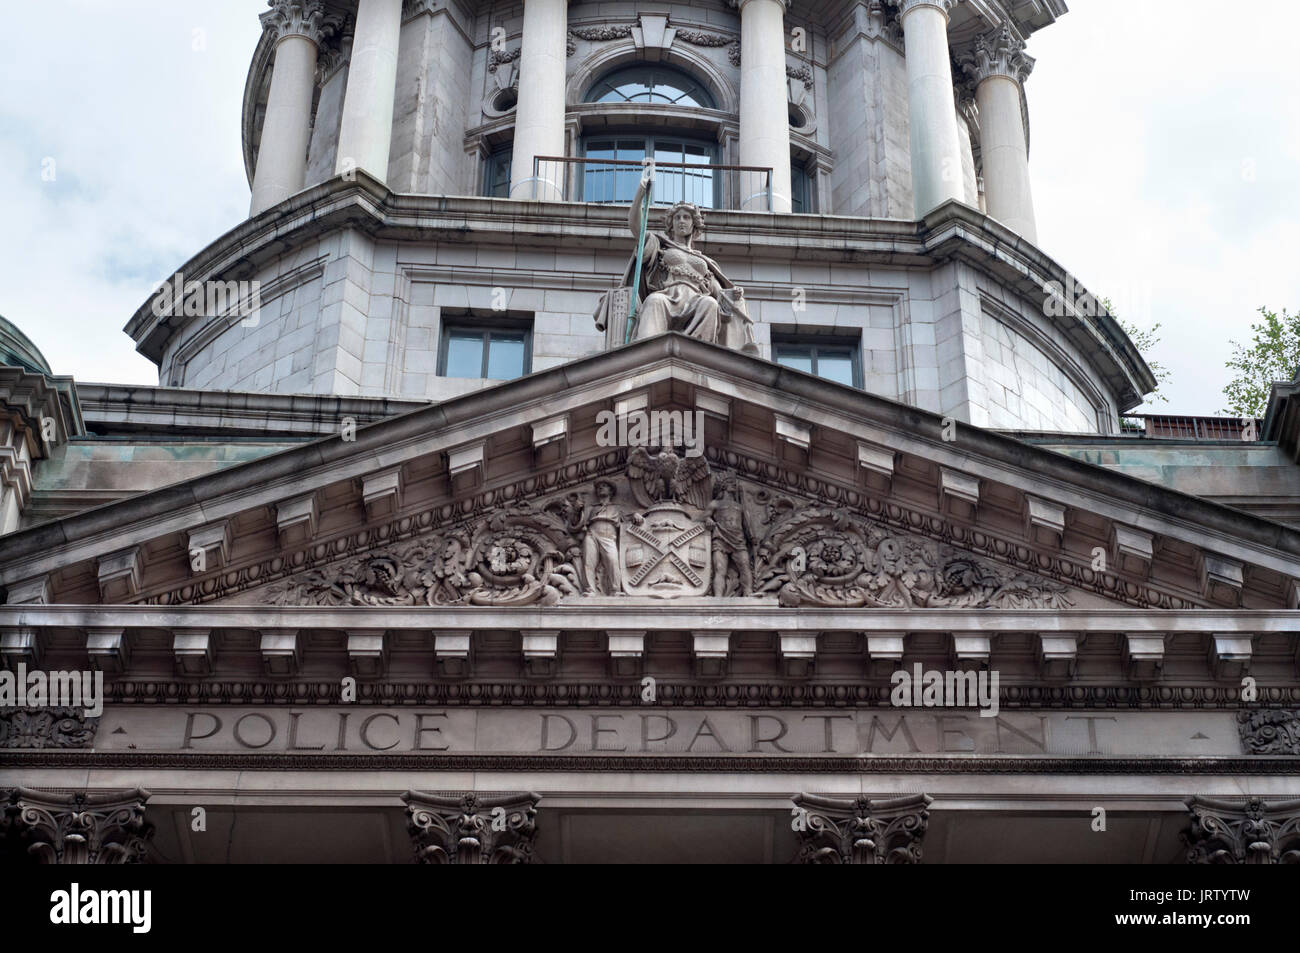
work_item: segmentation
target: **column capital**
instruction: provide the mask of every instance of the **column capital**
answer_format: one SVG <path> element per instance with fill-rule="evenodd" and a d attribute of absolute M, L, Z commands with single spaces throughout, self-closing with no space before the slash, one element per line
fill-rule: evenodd
<path fill-rule="evenodd" d="M 1181 836 L 1187 847 L 1187 863 L 1192 864 L 1300 864 L 1300 800 L 1267 803 L 1258 797 L 1242 801 L 1233 801 L 1196 797 L 1185 802 L 1191 816 L 1191 827 Z"/>
<path fill-rule="evenodd" d="M 401 797 L 407 806 L 408 828 L 412 837 L 418 864 L 532 864 L 536 825 L 536 807 L 541 797 L 532 793 L 442 795 L 410 791 Z"/>
<path fill-rule="evenodd" d="M 893 0 L 894 5 L 897 6 L 900 20 L 916 9 L 923 7 L 931 7 L 936 9 L 944 15 L 946 20 L 949 12 L 957 6 L 960 0 Z"/>
<path fill-rule="evenodd" d="M 744 8 L 751 0 L 728 0 L 729 6 L 742 12 Z M 771 0 L 781 6 L 783 14 L 789 11 L 789 0 Z"/>
<path fill-rule="evenodd" d="M 963 72 L 976 86 L 988 79 L 997 76 L 1007 77 L 1023 85 L 1032 71 L 1035 60 L 1024 53 L 1025 44 L 1011 32 L 1009 26 L 1004 25 L 1000 28 L 978 36 L 970 50 L 957 56 L 955 60 Z"/>
<path fill-rule="evenodd" d="M 290 36 L 299 36 L 307 39 L 319 47 L 327 36 L 338 30 L 342 23 L 342 17 L 327 11 L 322 0 L 270 0 L 270 9 L 259 17 L 265 31 L 273 32 L 277 43 Z"/>
<path fill-rule="evenodd" d="M 145 820 L 144 811 L 151 793 L 139 788 L 127 792 L 57 794 L 20 787 L 8 791 L 0 818 L 0 837 L 26 846 L 26 852 L 43 864 L 121 864 L 143 862 L 154 827 Z"/>
<path fill-rule="evenodd" d="M 922 842 L 928 826 L 931 798 L 923 793 L 885 800 L 870 800 L 865 797 L 840 799 L 807 794 L 802 794 L 792 799 L 796 809 L 795 831 L 800 846 L 795 863 L 866 864 L 913 864 L 921 862 Z"/>

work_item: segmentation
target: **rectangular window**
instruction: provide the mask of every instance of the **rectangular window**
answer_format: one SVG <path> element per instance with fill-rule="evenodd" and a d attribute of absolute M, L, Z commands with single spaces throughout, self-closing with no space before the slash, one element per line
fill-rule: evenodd
<path fill-rule="evenodd" d="M 862 388 L 862 380 L 859 343 L 844 338 L 814 335 L 773 337 L 773 358 L 776 363 L 851 387 Z"/>
<path fill-rule="evenodd" d="M 796 214 L 814 214 L 816 210 L 814 179 L 807 166 L 796 161 L 792 161 L 792 177 L 791 181 L 792 189 L 792 212 Z"/>
<path fill-rule="evenodd" d="M 504 381 L 524 376 L 531 372 L 531 329 L 524 326 L 482 326 L 461 324 L 443 326 L 439 364 L 439 376 L 455 378 L 474 378 Z"/>
<path fill-rule="evenodd" d="M 486 197 L 509 197 L 512 156 L 512 148 L 508 147 L 492 153 L 484 162 L 484 177 L 482 194 Z"/>

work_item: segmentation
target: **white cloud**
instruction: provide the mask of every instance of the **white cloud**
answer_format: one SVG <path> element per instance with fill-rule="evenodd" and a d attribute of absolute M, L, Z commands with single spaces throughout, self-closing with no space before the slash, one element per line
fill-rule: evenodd
<path fill-rule="evenodd" d="M 1173 371 L 1168 403 L 1146 408 L 1159 413 L 1213 414 L 1223 408 L 1222 388 L 1232 377 L 1224 367 L 1232 339 L 1247 341 L 1259 307 L 1300 309 L 1300 272 L 1294 264 L 1300 208 L 1300 115 L 1294 100 L 1300 6 L 1286 0 L 1263 0 L 1252 5 L 1251 23 L 1268 29 L 1231 29 L 1225 5 L 1204 0 L 1075 0 L 1070 13 L 1030 41 L 1037 64 L 1029 83 L 1033 147 L 1031 162 L 1042 247 L 1098 294 L 1112 296 L 1121 315 L 1141 325 L 1161 322 L 1163 342 L 1153 355 Z M 1148 291 L 1151 315 L 1124 311 L 1127 290 Z"/>

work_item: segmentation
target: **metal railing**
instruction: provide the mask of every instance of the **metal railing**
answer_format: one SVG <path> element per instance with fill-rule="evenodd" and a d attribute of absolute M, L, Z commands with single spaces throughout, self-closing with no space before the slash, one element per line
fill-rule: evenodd
<path fill-rule="evenodd" d="M 1123 419 L 1123 433 L 1141 435 L 1149 438 L 1218 441 L 1256 440 L 1263 427 L 1263 420 L 1255 418 L 1217 417 L 1162 415 L 1126 415 Z"/>
<path fill-rule="evenodd" d="M 680 201 L 690 202 L 701 208 L 772 212 L 772 168 L 695 163 L 655 162 L 654 205 L 669 206 Z M 535 157 L 532 183 L 528 197 L 541 200 L 590 202 L 610 204 L 630 204 L 642 175 L 643 165 L 640 160 L 618 160 L 577 157 Z"/>

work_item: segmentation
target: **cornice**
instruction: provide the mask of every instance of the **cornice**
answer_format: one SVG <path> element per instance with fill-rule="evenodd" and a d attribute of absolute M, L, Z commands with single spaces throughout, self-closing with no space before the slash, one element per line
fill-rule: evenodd
<path fill-rule="evenodd" d="M 307 190 L 231 230 L 202 250 L 179 270 L 190 280 L 248 278 L 292 247 L 341 228 L 359 228 L 384 241 L 431 242 L 445 235 L 463 243 L 469 235 L 484 245 L 516 243 L 524 233 L 543 241 L 564 239 L 569 247 L 603 248 L 627 231 L 623 210 L 587 203 L 542 203 L 468 197 L 394 194 L 360 170 L 352 183 L 337 178 Z M 1036 301 L 1050 284 L 1086 290 L 1059 264 L 1016 233 L 974 209 L 955 202 L 936 209 L 921 222 L 830 216 L 800 216 L 800 249 L 808 255 L 832 255 L 840 262 L 854 261 L 895 266 L 932 266 L 960 255 L 976 269 Z M 1091 317 L 1075 312 L 1065 318 L 1097 344 L 1098 369 L 1115 392 L 1122 412 L 1137 404 L 1156 384 L 1142 357 L 1110 314 Z M 709 212 L 709 247 L 713 258 L 733 254 L 757 257 L 789 256 L 788 219 L 740 212 Z M 185 317 L 157 317 L 146 300 L 126 326 L 142 354 L 159 364 L 171 339 L 189 324 Z"/>

